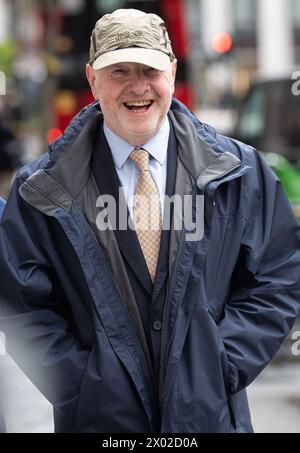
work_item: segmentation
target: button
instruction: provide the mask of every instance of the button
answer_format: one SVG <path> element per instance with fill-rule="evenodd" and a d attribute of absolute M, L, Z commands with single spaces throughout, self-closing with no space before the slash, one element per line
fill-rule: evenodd
<path fill-rule="evenodd" d="M 160 321 L 156 321 L 152 324 L 154 325 L 152 326 L 154 330 L 159 331 L 163 330 L 162 329 L 162 323 Z"/>

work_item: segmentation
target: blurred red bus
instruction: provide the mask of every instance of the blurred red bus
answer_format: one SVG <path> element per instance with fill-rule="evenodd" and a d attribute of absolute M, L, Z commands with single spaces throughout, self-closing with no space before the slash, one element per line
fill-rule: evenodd
<path fill-rule="evenodd" d="M 48 18 L 48 41 L 51 45 L 51 51 L 54 56 L 52 73 L 56 74 L 56 90 L 53 102 L 54 122 L 54 127 L 63 131 L 77 112 L 86 105 L 93 101 L 85 75 L 85 65 L 88 60 L 89 39 L 96 21 L 104 14 L 119 8 L 133 8 L 157 14 L 164 18 L 169 32 L 174 52 L 178 61 L 178 69 L 175 96 L 192 109 L 193 105 L 193 94 L 189 78 L 188 66 L 189 42 L 186 23 L 186 0 L 150 0 L 146 1 L 100 0 L 78 0 L 71 2 L 67 0 L 58 0 L 51 9 Z"/>

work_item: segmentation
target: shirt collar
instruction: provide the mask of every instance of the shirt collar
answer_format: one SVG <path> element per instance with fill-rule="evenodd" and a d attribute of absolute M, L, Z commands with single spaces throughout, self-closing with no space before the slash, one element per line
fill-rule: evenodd
<path fill-rule="evenodd" d="M 147 142 L 142 147 L 148 151 L 150 155 L 158 161 L 161 166 L 164 164 L 166 158 L 167 152 L 170 129 L 170 125 L 167 116 L 158 133 Z M 127 160 L 132 150 L 135 148 L 116 134 L 112 131 L 107 126 L 104 121 L 103 130 L 104 128 L 104 133 L 112 153 L 112 155 L 115 165 L 119 169 L 121 169 Z"/>

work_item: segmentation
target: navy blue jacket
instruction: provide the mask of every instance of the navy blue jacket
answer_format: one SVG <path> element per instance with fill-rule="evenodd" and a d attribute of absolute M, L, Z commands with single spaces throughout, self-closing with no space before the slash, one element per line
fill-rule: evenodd
<path fill-rule="evenodd" d="M 170 113 L 178 146 L 178 172 L 188 177 L 185 181 L 193 197 L 192 213 L 195 219 L 197 195 L 204 196 L 204 234 L 198 241 L 189 241 L 185 227 L 171 246 L 176 252 L 170 261 L 170 271 L 161 332 L 161 352 L 157 366 L 159 383 L 158 396 L 153 391 L 153 383 L 147 360 L 130 313 L 104 253 L 83 212 L 75 191 L 70 186 L 56 169 L 60 164 L 66 172 L 76 157 L 69 158 L 68 152 L 84 131 L 98 110 L 97 103 L 85 108 L 73 121 L 63 136 L 50 147 L 49 153 L 24 168 L 19 172 L 8 200 L 0 228 L 1 306 L 0 328 L 6 331 L 9 352 L 53 405 L 57 432 L 153 432 L 156 428 L 161 432 L 248 432 L 252 430 L 245 390 L 272 358 L 289 332 L 299 311 L 300 289 L 300 245 L 299 228 L 280 183 L 255 150 L 232 139 L 218 135 L 214 130 L 198 121 L 182 104 L 174 99 Z"/>

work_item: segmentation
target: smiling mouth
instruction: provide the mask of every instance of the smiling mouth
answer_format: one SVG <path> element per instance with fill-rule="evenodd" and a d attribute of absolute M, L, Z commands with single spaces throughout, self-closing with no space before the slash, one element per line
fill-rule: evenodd
<path fill-rule="evenodd" d="M 144 100 L 142 101 L 132 101 L 124 102 L 124 104 L 123 105 L 129 110 L 133 112 L 146 112 L 152 105 L 154 101 L 152 100 Z"/>

